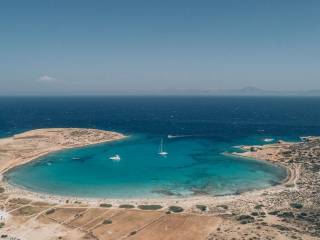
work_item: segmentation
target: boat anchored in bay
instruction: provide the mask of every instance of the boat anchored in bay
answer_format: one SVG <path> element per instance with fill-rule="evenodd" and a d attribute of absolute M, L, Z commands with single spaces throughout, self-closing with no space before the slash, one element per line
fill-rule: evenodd
<path fill-rule="evenodd" d="M 158 154 L 162 156 L 164 156 L 168 155 L 168 152 L 164 151 L 163 148 L 163 138 L 161 138 L 160 146 L 159 153 Z"/>
<path fill-rule="evenodd" d="M 120 161 L 121 159 L 119 155 L 118 154 L 116 155 L 111 157 L 108 159 L 115 161 Z"/>

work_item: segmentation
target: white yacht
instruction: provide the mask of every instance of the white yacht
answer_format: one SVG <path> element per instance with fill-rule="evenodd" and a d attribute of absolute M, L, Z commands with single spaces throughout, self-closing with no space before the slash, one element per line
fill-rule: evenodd
<path fill-rule="evenodd" d="M 116 155 L 111 157 L 108 159 L 115 161 L 120 161 L 121 159 L 119 155 L 118 154 Z"/>

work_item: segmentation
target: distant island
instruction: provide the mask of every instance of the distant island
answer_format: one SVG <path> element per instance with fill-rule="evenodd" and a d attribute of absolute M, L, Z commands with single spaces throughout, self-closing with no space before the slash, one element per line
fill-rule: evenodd
<path fill-rule="evenodd" d="M 152 94 L 159 95 L 176 95 L 181 96 L 185 95 L 190 96 L 198 96 L 196 95 L 203 96 L 280 96 L 285 96 L 315 97 L 320 96 L 320 89 L 306 90 L 302 91 L 291 91 L 271 90 L 267 90 L 255 87 L 250 86 L 237 89 L 164 89 L 157 91 L 150 92 L 146 93 L 142 92 L 138 92 L 137 94 L 146 95 Z"/>

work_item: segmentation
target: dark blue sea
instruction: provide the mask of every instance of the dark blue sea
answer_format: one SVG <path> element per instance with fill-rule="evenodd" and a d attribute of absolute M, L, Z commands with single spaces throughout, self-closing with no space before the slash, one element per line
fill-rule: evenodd
<path fill-rule="evenodd" d="M 212 195 L 232 194 L 244 191 L 269 187 L 282 181 L 286 176 L 285 170 L 265 162 L 225 156 L 224 152 L 240 151 L 236 147 L 243 144 L 266 144 L 265 139 L 299 141 L 299 136 L 320 135 L 320 98 L 284 97 L 0 97 L 0 137 L 5 137 L 32 129 L 54 127 L 74 127 L 95 128 L 116 131 L 129 135 L 127 139 L 116 142 L 63 151 L 43 157 L 38 160 L 17 168 L 7 173 L 8 181 L 34 191 L 76 196 L 122 198 L 176 196 L 192 196 L 200 192 Z M 169 153 L 165 158 L 158 154 L 161 137 L 163 141 L 163 149 Z M 113 161 L 108 158 L 118 153 L 121 157 L 121 161 Z"/>

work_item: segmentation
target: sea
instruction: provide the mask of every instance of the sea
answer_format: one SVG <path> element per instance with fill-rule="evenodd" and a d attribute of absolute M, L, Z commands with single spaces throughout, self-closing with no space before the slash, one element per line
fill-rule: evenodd
<path fill-rule="evenodd" d="M 286 170 L 280 167 L 267 162 L 230 156 L 224 153 L 240 151 L 239 146 L 244 145 L 269 144 L 279 140 L 298 141 L 300 136 L 320 135 L 320 98 L 312 97 L 180 97 L 162 96 L 157 97 L 141 96 L 117 96 L 113 97 L 0 97 L 0 137 L 6 137 L 32 129 L 58 127 L 94 128 L 115 131 L 126 134 L 128 138 L 114 142 L 61 151 L 47 155 L 25 165 L 12 169 L 4 175 L 9 183 L 33 191 L 68 196 L 100 198 L 150 198 L 173 197 L 189 197 L 201 195 L 208 195 L 212 196 L 236 194 L 257 189 L 262 189 L 281 183 L 286 176 Z M 169 153 L 165 156 L 158 155 L 161 138 L 163 142 L 163 149 Z M 110 157 L 119 154 L 121 161 L 112 161 Z"/>

